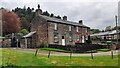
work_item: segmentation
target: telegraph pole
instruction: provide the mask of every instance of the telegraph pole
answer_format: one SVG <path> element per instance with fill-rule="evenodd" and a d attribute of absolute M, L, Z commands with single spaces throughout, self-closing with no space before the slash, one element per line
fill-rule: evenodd
<path fill-rule="evenodd" d="M 2 45 L 2 36 L 3 34 L 2 27 L 3 29 L 2 24 L 2 10 L 0 10 L 0 37 L 1 35 L 0 44 L 0 48 Z"/>
<path fill-rule="evenodd" d="M 2 10 L 0 10 L 0 35 L 2 38 Z"/>
<path fill-rule="evenodd" d="M 115 16 L 116 22 L 116 31 L 117 41 L 116 39 L 117 45 L 119 41 L 118 40 L 118 30 L 117 19 L 119 17 Z"/>
<path fill-rule="evenodd" d="M 0 35 L 2 38 L 2 20 L 0 20 Z"/>

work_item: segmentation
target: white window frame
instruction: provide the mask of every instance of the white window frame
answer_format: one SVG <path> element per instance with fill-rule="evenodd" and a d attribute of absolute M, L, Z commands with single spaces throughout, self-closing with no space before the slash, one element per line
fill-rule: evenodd
<path fill-rule="evenodd" d="M 79 31 L 77 26 L 76 29 L 77 33 Z"/>
<path fill-rule="evenodd" d="M 58 24 L 56 23 L 54 23 L 54 30 L 57 30 L 58 28 Z"/>
<path fill-rule="evenodd" d="M 85 28 L 86 34 L 88 32 L 87 28 Z"/>
<path fill-rule="evenodd" d="M 54 43 L 58 43 L 59 41 L 57 33 L 55 36 L 54 34 Z"/>
<path fill-rule="evenodd" d="M 72 27 L 73 26 L 69 25 L 69 31 L 72 31 Z"/>

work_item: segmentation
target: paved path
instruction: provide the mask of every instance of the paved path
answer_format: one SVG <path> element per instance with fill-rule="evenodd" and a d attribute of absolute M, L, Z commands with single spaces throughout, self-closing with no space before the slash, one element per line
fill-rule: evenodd
<path fill-rule="evenodd" d="M 36 49 L 29 49 L 15 48 L 8 48 L 19 52 L 35 53 Z M 51 56 L 69 56 L 71 54 L 69 53 L 57 52 L 51 51 Z M 94 56 L 99 56 L 102 55 L 100 56 L 105 55 L 111 55 L 111 51 L 106 52 L 102 52 L 98 51 L 97 53 L 93 53 Z M 72 56 L 91 56 L 91 53 L 72 53 Z M 44 55 L 48 55 L 48 51 L 43 50 L 39 50 L 38 53 L 39 54 Z M 114 50 L 113 53 L 114 55 L 118 55 L 118 52 L 120 55 L 120 51 L 118 50 Z"/>

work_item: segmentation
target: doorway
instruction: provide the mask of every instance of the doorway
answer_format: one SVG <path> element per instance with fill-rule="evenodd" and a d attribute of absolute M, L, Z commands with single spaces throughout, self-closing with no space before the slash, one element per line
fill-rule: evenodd
<path fill-rule="evenodd" d="M 62 45 L 65 46 L 65 36 L 62 36 Z"/>

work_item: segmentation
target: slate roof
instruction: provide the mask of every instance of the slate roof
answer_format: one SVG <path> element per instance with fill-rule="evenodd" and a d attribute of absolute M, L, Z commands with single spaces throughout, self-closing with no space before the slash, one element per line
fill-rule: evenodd
<path fill-rule="evenodd" d="M 55 17 L 50 17 L 42 15 L 38 15 L 45 19 L 49 22 L 53 22 L 65 24 L 77 26 L 81 26 L 87 28 L 91 28 L 87 26 L 79 23 L 70 21 L 66 21 L 61 19 L 53 18 Z"/>
<path fill-rule="evenodd" d="M 36 33 L 36 31 L 34 31 L 29 33 L 26 35 L 22 37 L 26 38 L 33 36 L 32 35 Z"/>
<path fill-rule="evenodd" d="M 1 37 L 0 35 L 0 39 L 4 39 L 6 37 Z"/>

